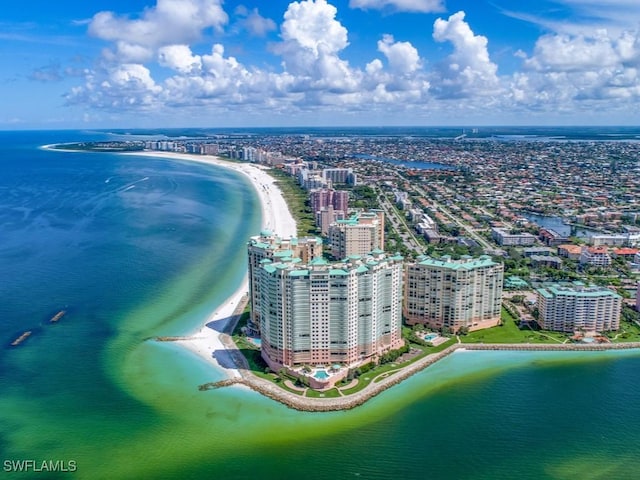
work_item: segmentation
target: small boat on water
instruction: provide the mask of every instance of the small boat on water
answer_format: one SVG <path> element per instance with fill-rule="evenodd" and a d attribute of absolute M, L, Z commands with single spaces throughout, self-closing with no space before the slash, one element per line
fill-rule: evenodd
<path fill-rule="evenodd" d="M 50 319 L 50 323 L 54 323 L 59 321 L 66 313 L 66 310 L 61 310 Z"/>
<path fill-rule="evenodd" d="M 22 334 L 11 343 L 11 346 L 17 346 L 19 345 L 27 339 L 32 333 L 32 331 L 26 331 Z"/>

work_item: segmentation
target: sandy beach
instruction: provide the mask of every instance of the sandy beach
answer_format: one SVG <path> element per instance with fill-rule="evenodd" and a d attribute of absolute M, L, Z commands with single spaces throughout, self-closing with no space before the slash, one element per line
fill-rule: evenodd
<path fill-rule="evenodd" d="M 251 164 L 230 162 L 211 156 L 152 151 L 154 152 L 135 152 L 135 156 L 146 156 L 184 161 L 190 161 L 213 165 L 233 170 L 246 176 L 250 181 L 258 195 L 262 208 L 262 229 L 269 230 L 285 238 L 296 235 L 296 223 L 290 212 L 281 192 L 276 186 L 273 178 L 268 175 L 263 167 Z M 224 355 L 225 347 L 219 337 L 221 332 L 225 329 L 239 303 L 243 300 L 243 296 L 248 292 L 248 279 L 246 274 L 243 281 L 237 290 L 221 305 L 207 317 L 203 321 L 201 327 L 190 335 L 188 339 L 176 341 L 216 367 L 221 369 L 231 378 L 240 376 L 238 371 L 230 367 L 231 362 L 221 361 L 221 357 L 228 358 Z"/>

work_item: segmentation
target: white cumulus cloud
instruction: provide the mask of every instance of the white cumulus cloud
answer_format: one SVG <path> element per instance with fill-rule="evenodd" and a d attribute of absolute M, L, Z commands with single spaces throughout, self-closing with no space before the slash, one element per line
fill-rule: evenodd
<path fill-rule="evenodd" d="M 455 51 L 444 61 L 438 65 L 433 77 L 432 86 L 439 97 L 465 97 L 477 94 L 487 94 L 495 91 L 499 84 L 497 73 L 497 65 L 491 61 L 487 49 L 488 41 L 486 37 L 474 34 L 469 25 L 465 20 L 465 12 L 461 11 L 450 16 L 447 20 L 437 19 L 434 24 L 433 38 L 439 42 L 451 42 Z"/>
<path fill-rule="evenodd" d="M 152 50 L 161 46 L 176 44 L 187 44 L 199 38 L 203 29 L 208 28 L 221 29 L 229 20 L 221 5 L 222 0 L 157 0 L 156 6 L 145 10 L 139 18 L 131 19 L 127 17 L 119 16 L 109 11 L 102 11 L 93 16 L 89 24 L 89 34 L 101 39 L 115 42 L 117 47 L 115 55 L 124 54 L 123 47 Z"/>
<path fill-rule="evenodd" d="M 385 34 L 382 40 L 378 41 L 378 50 L 383 53 L 386 57 L 392 70 L 397 73 L 404 74 L 410 73 L 420 68 L 420 58 L 417 50 L 410 42 L 395 42 L 393 35 Z"/>
<path fill-rule="evenodd" d="M 200 55 L 194 55 L 188 45 L 169 45 L 160 48 L 158 51 L 158 63 L 161 65 L 183 73 L 198 72 L 202 66 L 202 61 Z"/>

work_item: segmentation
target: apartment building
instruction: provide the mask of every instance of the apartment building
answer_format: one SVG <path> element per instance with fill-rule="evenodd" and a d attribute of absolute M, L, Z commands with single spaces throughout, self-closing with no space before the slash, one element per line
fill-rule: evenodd
<path fill-rule="evenodd" d="M 384 212 L 377 210 L 365 212 L 356 212 L 350 217 L 343 220 L 338 220 L 328 228 L 328 238 L 332 256 L 336 259 L 342 259 L 352 255 L 365 255 L 377 249 L 381 250 L 384 249 L 385 234 L 384 233 Z"/>
<path fill-rule="evenodd" d="M 538 323 L 542 329 L 571 333 L 579 331 L 590 332 L 599 332 L 619 330 L 622 301 L 622 297 L 608 288 L 592 285 L 588 286 L 578 282 L 571 284 L 555 284 L 541 288 L 537 290 L 538 297 L 537 304 L 539 314 Z"/>
<path fill-rule="evenodd" d="M 248 266 L 249 292 L 251 307 L 251 314 L 248 326 L 250 333 L 257 334 L 260 330 L 260 305 L 261 297 L 259 276 L 263 261 L 280 261 L 286 259 L 295 259 L 301 262 L 307 263 L 322 256 L 323 240 L 318 237 L 308 237 L 283 239 L 269 231 L 263 231 L 259 235 L 252 237 L 248 243 Z"/>
<path fill-rule="evenodd" d="M 304 365 L 333 365 L 354 366 L 402 345 L 402 310 L 403 258 L 399 256 L 388 256 L 381 251 L 367 256 L 355 255 L 343 261 L 331 262 L 319 257 L 307 262 L 300 262 L 292 258 L 264 259 L 256 275 L 260 285 L 261 298 L 257 305 L 260 310 L 262 349 L 262 357 L 275 372 L 284 367 L 293 370 Z"/>
<path fill-rule="evenodd" d="M 458 260 L 454 260 L 447 256 L 438 259 L 422 256 L 414 262 L 407 264 L 405 272 L 404 313 L 407 323 L 411 325 L 421 323 L 433 329 L 445 328 L 457 333 L 462 327 L 471 331 L 494 326 L 500 324 L 501 302 L 503 283 L 503 265 L 495 262 L 487 255 L 476 258 L 466 256 Z"/>

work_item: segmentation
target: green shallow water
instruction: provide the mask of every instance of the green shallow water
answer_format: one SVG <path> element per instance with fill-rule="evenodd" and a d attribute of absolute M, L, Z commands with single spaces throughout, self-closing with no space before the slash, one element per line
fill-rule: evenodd
<path fill-rule="evenodd" d="M 149 342 L 148 336 L 188 334 L 239 285 L 245 269 L 244 242 L 260 225 L 258 202 L 249 185 L 240 178 L 220 170 L 176 162 L 125 159 L 102 156 L 102 162 L 83 163 L 73 158 L 43 156 L 37 165 L 39 173 L 56 161 L 64 165 L 74 182 L 60 182 L 60 192 L 82 184 L 74 198 L 85 205 L 80 213 L 66 209 L 66 196 L 51 212 L 38 203 L 24 225 L 17 223 L 24 210 L 0 211 L 6 235 L 0 245 L 0 265 L 13 281 L 3 284 L 0 323 L 7 339 L 28 327 L 37 332 L 21 348 L 0 350 L 0 459 L 74 460 L 79 468 L 72 474 L 13 474 L 7 478 L 155 478 L 458 479 L 532 478 L 585 479 L 636 478 L 640 393 L 640 352 L 458 352 L 351 411 L 314 414 L 298 412 L 241 387 L 199 392 L 196 386 L 225 376 L 177 344 Z M 103 182 L 115 173 L 123 177 L 122 186 L 150 175 L 145 191 L 133 197 L 120 190 L 114 198 Z M 69 312 L 58 325 L 46 325 L 46 320 L 63 302 L 69 302 Z M 7 243 L 14 225 L 20 233 L 45 230 L 47 234 Z M 28 206 L 36 187 L 22 193 L 11 188 L 15 205 Z M 71 228 L 76 214 L 87 223 L 83 229 Z M 106 233 L 117 241 L 103 242 Z"/>

